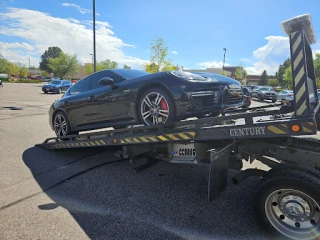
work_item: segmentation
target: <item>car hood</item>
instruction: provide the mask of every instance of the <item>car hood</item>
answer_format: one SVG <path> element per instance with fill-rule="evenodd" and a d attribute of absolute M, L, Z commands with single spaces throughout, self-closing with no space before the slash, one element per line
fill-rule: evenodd
<path fill-rule="evenodd" d="M 224 84 L 229 86 L 229 88 L 241 88 L 241 83 L 238 81 L 232 78 L 218 74 L 203 72 L 192 72 L 199 75 L 200 75 L 204 77 L 207 77 L 206 82 L 210 82 L 220 84 Z"/>

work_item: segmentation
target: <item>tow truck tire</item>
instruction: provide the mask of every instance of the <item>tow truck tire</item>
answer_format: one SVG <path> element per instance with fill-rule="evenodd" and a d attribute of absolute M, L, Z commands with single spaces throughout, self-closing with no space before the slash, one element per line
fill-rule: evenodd
<path fill-rule="evenodd" d="M 257 188 L 254 199 L 255 209 L 255 213 L 258 225 L 273 237 L 280 237 L 290 239 L 319 239 L 320 235 L 320 182 L 319 173 L 310 169 L 306 172 L 301 170 L 305 168 L 298 165 L 287 169 L 284 166 L 277 169 L 272 169 L 261 181 Z"/>

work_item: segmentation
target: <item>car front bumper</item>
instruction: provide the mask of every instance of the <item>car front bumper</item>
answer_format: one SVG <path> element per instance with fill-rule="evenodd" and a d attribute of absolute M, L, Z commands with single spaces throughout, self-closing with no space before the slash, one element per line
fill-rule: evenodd
<path fill-rule="evenodd" d="M 60 88 L 48 87 L 42 87 L 42 91 L 45 92 L 58 92 L 58 89 Z"/>

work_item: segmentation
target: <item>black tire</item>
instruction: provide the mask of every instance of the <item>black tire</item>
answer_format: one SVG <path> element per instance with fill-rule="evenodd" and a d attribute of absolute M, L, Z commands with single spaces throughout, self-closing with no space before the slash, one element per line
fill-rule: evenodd
<path fill-rule="evenodd" d="M 272 103 L 274 103 L 278 100 L 274 99 L 273 98 Z"/>
<path fill-rule="evenodd" d="M 273 207 L 276 208 L 278 204 L 271 206 L 267 199 L 275 192 L 275 194 L 283 194 L 285 190 L 283 189 L 292 189 L 295 191 L 299 191 L 311 197 L 319 207 L 320 205 L 320 177 L 319 171 L 299 165 L 283 164 L 269 171 L 269 172 L 261 181 L 256 190 L 254 201 L 255 205 L 255 212 L 258 225 L 273 237 L 280 237 L 290 239 L 294 238 L 299 239 L 319 239 L 320 235 L 319 231 L 320 227 L 319 220 L 313 229 L 309 233 L 313 234 L 311 238 L 302 237 L 302 232 L 300 232 L 290 236 L 293 230 L 299 231 L 300 222 L 294 219 L 294 221 L 299 222 L 299 224 L 294 227 L 289 231 L 283 230 L 283 235 L 274 227 L 268 217 L 272 211 Z M 317 207 L 310 211 L 314 214 L 319 214 L 319 208 Z M 269 203 L 271 210 L 266 212 L 265 203 Z M 281 214 L 279 218 L 290 219 L 290 216 L 285 216 Z M 279 226 L 286 226 L 279 220 L 280 224 Z M 315 232 L 319 235 L 314 235 Z M 312 215 L 310 221 L 312 221 Z M 276 226 L 277 224 L 273 221 Z"/>
<path fill-rule="evenodd" d="M 43 92 L 46 94 L 49 92 L 45 91 Z"/>
<path fill-rule="evenodd" d="M 165 99 L 167 103 L 169 111 L 169 114 L 165 123 L 175 122 L 176 120 L 176 110 L 174 102 L 171 97 L 167 92 L 167 91 L 160 87 L 151 87 L 143 92 L 140 97 L 138 101 L 138 107 L 137 111 L 138 115 L 138 120 L 140 124 L 149 125 L 154 125 L 149 123 L 149 124 L 144 121 L 142 114 L 141 107 L 143 103 L 144 98 L 149 94 L 152 93 L 158 93 L 162 95 Z"/>
<path fill-rule="evenodd" d="M 79 133 L 75 131 L 71 131 L 70 123 L 68 119 L 68 118 L 64 112 L 60 111 L 58 111 L 54 116 L 52 121 L 53 123 L 54 129 L 55 127 L 55 122 L 59 115 L 60 116 L 64 118 L 62 119 L 64 119 L 66 123 L 66 127 L 65 131 L 66 133 L 65 135 L 61 135 L 59 136 L 56 129 L 54 130 L 57 137 L 61 137 L 69 135 L 77 134 Z"/>

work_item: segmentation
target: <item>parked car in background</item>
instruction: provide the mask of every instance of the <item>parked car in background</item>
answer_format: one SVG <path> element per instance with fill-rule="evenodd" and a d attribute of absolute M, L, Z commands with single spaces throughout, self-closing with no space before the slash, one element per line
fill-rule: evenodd
<path fill-rule="evenodd" d="M 42 76 L 40 75 L 34 75 L 29 78 L 32 80 L 41 80 L 42 78 Z"/>
<path fill-rule="evenodd" d="M 0 80 L 0 87 L 3 87 L 2 80 Z"/>
<path fill-rule="evenodd" d="M 68 80 L 53 80 L 48 83 L 49 84 L 44 84 L 42 87 L 42 91 L 45 93 L 52 92 L 61 94 L 63 90 L 64 91 L 67 91 L 73 84 Z"/>
<path fill-rule="evenodd" d="M 246 87 L 248 86 L 244 87 L 243 86 L 244 102 L 242 107 L 245 108 L 249 108 L 251 104 L 252 100 L 251 93 L 252 92 L 250 87 Z"/>
<path fill-rule="evenodd" d="M 294 95 L 293 90 L 284 90 L 280 91 L 277 95 L 277 100 L 281 100 L 279 101 L 286 100 L 292 100 L 294 99 Z"/>
<path fill-rule="evenodd" d="M 251 96 L 253 98 L 257 98 L 258 97 L 258 93 L 259 89 L 263 87 L 264 86 L 256 86 L 252 89 Z"/>
<path fill-rule="evenodd" d="M 53 79 L 50 77 L 42 77 L 41 80 L 43 82 L 49 82 Z"/>
<path fill-rule="evenodd" d="M 274 91 L 272 87 L 261 87 L 260 89 L 259 87 L 258 94 L 258 101 L 264 101 L 265 99 L 270 100 L 274 103 L 277 101 L 277 92 Z"/>
<path fill-rule="evenodd" d="M 80 131 L 99 129 L 107 127 L 112 127 L 116 128 L 139 124 L 148 125 L 155 125 L 173 122 L 191 117 L 200 117 L 210 114 L 219 115 L 222 110 L 234 107 L 241 107 L 243 103 L 243 94 L 241 90 L 241 83 L 231 78 L 216 74 L 204 77 L 198 74 L 180 71 L 171 71 L 151 73 L 139 70 L 127 69 L 113 69 L 96 72 L 80 80 L 76 83 L 65 93 L 63 97 L 54 102 L 50 108 L 49 113 L 50 125 L 58 137 L 77 133 Z"/>

